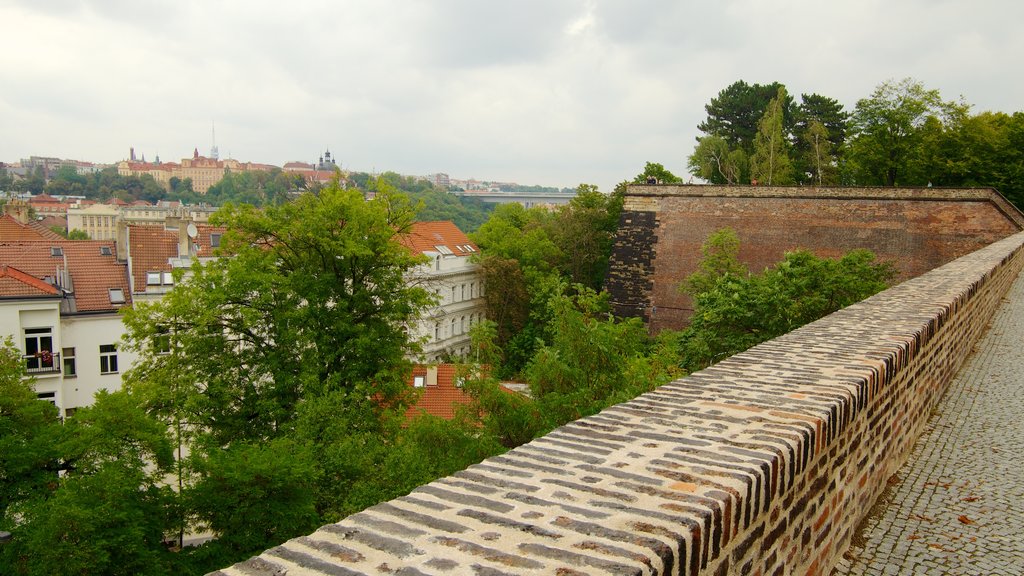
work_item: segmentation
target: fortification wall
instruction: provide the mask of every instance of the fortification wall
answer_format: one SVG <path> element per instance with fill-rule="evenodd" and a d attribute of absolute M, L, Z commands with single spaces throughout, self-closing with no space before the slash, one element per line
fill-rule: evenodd
<path fill-rule="evenodd" d="M 786 252 L 803 247 L 822 257 L 837 257 L 857 248 L 869 248 L 881 259 L 894 262 L 904 281 L 1024 229 L 1024 216 L 992 189 L 759 187 L 745 186 L 687 186 L 630 186 L 606 282 L 616 315 L 644 317 L 654 333 L 665 328 L 682 329 L 692 314 L 692 298 L 679 292 L 679 284 L 696 269 L 701 257 L 700 247 L 712 232 L 728 226 L 737 232 L 741 242 L 740 259 L 755 273 L 780 260 Z"/>
<path fill-rule="evenodd" d="M 832 315 L 637 398 L 562 427 L 540 439 L 413 491 L 407 496 L 371 508 L 216 573 L 221 575 L 320 574 L 482 575 L 545 574 L 575 576 L 595 574 L 826 575 L 891 476 L 903 464 L 930 413 L 1024 265 L 1023 232 L 972 253 Z"/>

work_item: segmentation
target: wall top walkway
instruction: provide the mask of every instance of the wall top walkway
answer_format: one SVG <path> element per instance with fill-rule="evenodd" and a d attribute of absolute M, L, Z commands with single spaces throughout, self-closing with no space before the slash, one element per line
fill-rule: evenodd
<path fill-rule="evenodd" d="M 846 548 L 855 527 L 907 456 L 929 413 L 1024 264 L 1024 234 L 1017 234 L 823 319 L 635 399 L 559 428 L 542 438 L 417 489 L 407 496 L 373 507 L 221 571 L 219 575 L 320 574 L 473 574 L 491 576 L 518 574 L 822 574 Z"/>
<path fill-rule="evenodd" d="M 976 574 L 1018 576 L 1024 573 L 1024 514 L 1014 513 L 1024 499 L 1024 469 L 1015 455 L 1024 454 L 1024 426 L 1020 425 L 1024 407 L 1024 367 L 1019 350 L 1024 338 L 1024 274 L 1019 275 L 987 332 L 948 389 L 904 468 L 899 470 L 888 494 L 879 501 L 886 505 L 868 519 L 860 544 L 852 547 L 849 557 L 841 561 L 836 574 L 843 576 L 880 576 L 884 574 Z"/>

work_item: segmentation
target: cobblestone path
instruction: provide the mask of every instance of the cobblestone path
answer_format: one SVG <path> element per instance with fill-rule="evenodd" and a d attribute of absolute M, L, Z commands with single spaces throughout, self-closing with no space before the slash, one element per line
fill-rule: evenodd
<path fill-rule="evenodd" d="M 1015 282 L 987 332 L 946 393 L 909 459 L 884 497 L 889 504 L 870 518 L 859 540 L 832 574 L 837 576 L 874 575 L 1024 575 L 1024 385 L 1024 273 Z"/>

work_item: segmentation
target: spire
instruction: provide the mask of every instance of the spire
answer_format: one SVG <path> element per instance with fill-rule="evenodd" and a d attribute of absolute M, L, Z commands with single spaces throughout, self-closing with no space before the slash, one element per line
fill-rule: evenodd
<path fill-rule="evenodd" d="M 210 157 L 215 160 L 219 160 L 219 152 L 218 147 L 216 143 L 215 130 L 215 121 L 212 124 L 212 143 L 210 151 Z"/>

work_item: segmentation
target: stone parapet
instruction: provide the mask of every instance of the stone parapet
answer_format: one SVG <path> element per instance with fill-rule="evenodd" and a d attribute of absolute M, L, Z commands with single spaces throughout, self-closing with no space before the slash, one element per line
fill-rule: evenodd
<path fill-rule="evenodd" d="M 418 575 L 607 574 L 768 575 L 827 574 L 892 475 L 902 465 L 930 413 L 1024 265 L 1024 234 L 1016 234 L 779 338 L 593 416 L 570 423 L 530 443 L 414 490 L 410 495 L 371 508 L 218 572 L 222 575 L 319 574 Z"/>

